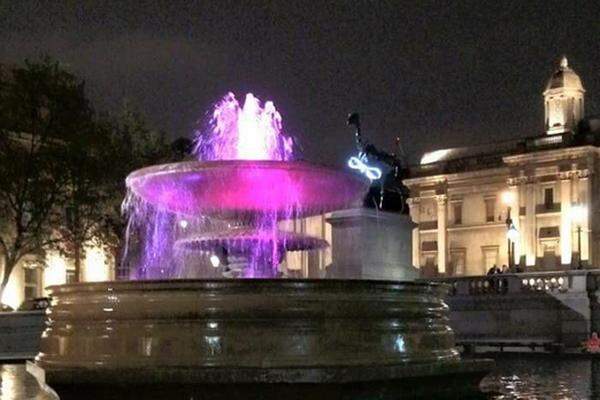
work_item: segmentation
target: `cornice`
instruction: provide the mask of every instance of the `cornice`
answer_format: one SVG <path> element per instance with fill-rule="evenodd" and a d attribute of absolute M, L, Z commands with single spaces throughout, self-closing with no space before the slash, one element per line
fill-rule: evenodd
<path fill-rule="evenodd" d="M 500 168 L 487 169 L 481 170 L 460 172 L 449 174 L 440 174 L 407 179 L 403 180 L 403 184 L 407 186 L 416 186 L 418 185 L 423 186 L 441 184 L 455 184 L 462 181 L 466 181 L 478 178 L 483 178 L 496 177 L 503 175 L 508 175 L 509 171 L 505 166 Z"/>
<path fill-rule="evenodd" d="M 529 153 L 505 156 L 503 158 L 503 162 L 509 166 L 516 166 L 528 163 L 534 162 L 538 163 L 543 162 L 561 161 L 567 159 L 578 158 L 583 156 L 600 154 L 600 149 L 594 146 L 586 145 L 587 146 L 571 147 L 551 150 L 537 151 Z"/>

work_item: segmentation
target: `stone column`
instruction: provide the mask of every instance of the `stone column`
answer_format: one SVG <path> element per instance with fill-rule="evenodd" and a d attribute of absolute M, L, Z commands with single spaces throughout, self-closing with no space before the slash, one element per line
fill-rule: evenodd
<path fill-rule="evenodd" d="M 591 244 L 590 235 L 590 217 L 592 209 L 591 194 L 591 181 L 588 170 L 579 171 L 577 183 L 578 191 L 578 201 L 588 212 L 581 222 L 581 260 L 586 261 L 588 265 L 592 265 L 590 242 Z M 575 243 L 576 247 L 577 243 Z"/>
<path fill-rule="evenodd" d="M 535 266 L 537 256 L 536 211 L 536 194 L 534 180 L 529 180 L 525 185 L 524 189 L 525 193 L 525 226 L 522 228 L 523 232 L 525 246 L 526 264 L 528 266 Z"/>
<path fill-rule="evenodd" d="M 512 222 L 515 228 L 519 233 L 519 239 L 515 241 L 513 259 L 514 264 L 516 265 L 520 262 L 521 248 L 521 238 L 523 234 L 521 231 L 521 228 L 519 218 L 520 209 L 519 204 L 519 195 L 518 188 L 514 181 L 510 180 L 508 190 L 510 194 L 510 202 L 506 206 L 510 207 L 511 211 L 511 216 Z"/>
<path fill-rule="evenodd" d="M 561 265 L 570 265 L 572 257 L 572 238 L 571 209 L 572 196 L 571 195 L 572 184 L 571 173 L 568 172 L 559 174 L 560 182 L 560 195 L 561 203 L 560 226 L 560 239 L 561 261 Z"/>
<path fill-rule="evenodd" d="M 447 260 L 447 202 L 448 198 L 447 195 L 437 195 L 436 198 L 438 207 L 437 210 L 437 241 L 438 263 L 438 273 L 443 274 L 446 272 Z"/>
<path fill-rule="evenodd" d="M 420 231 L 419 227 L 420 217 L 420 198 L 410 198 L 406 200 L 409 207 L 411 220 L 416 224 L 412 231 L 412 262 L 414 267 L 420 268 Z"/>

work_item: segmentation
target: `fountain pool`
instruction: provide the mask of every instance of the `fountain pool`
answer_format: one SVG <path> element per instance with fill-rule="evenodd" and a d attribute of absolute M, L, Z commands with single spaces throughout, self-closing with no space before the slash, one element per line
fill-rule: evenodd
<path fill-rule="evenodd" d="M 48 312 L 48 323 L 36 363 L 45 370 L 48 382 L 64 399 L 77 398 L 85 387 L 95 388 L 110 398 L 128 398 L 136 388 L 157 398 L 247 398 L 254 391 L 264 398 L 363 398 L 374 395 L 380 398 L 429 390 L 453 395 L 465 391 L 473 391 L 490 366 L 485 360 L 462 361 L 454 345 L 454 335 L 448 324 L 448 308 L 442 299 L 447 288 L 443 285 L 393 281 L 276 279 L 283 252 L 326 247 L 322 240 L 279 230 L 278 221 L 314 215 L 359 204 L 368 184 L 359 176 L 295 159 L 293 141 L 283 134 L 281 117 L 271 102 L 263 104 L 250 94 L 242 107 L 231 93 L 215 106 L 209 129 L 197 137 L 197 160 L 144 168 L 126 178 L 130 193 L 124 204 L 130 219 L 128 229 L 142 238 L 141 258 L 131 281 L 70 284 L 51 287 L 52 304 Z M 195 279 L 181 279 L 174 259 L 180 251 L 216 251 L 242 258 L 238 279 L 205 279 L 200 269 Z M 184 217 L 193 226 L 213 226 L 209 229 L 179 229 L 176 222 Z"/>

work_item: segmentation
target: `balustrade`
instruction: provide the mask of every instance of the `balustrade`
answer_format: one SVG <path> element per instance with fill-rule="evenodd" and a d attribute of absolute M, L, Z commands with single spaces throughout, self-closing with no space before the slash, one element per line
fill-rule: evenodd
<path fill-rule="evenodd" d="M 593 272 L 587 271 L 557 271 L 553 272 L 539 272 L 478 276 L 443 278 L 430 279 L 436 282 L 445 283 L 450 286 L 449 296 L 504 295 L 514 293 L 537 293 L 544 292 L 556 294 L 572 291 L 584 291 L 589 289 L 588 280 L 593 280 L 595 288 L 600 288 L 600 271 Z"/>

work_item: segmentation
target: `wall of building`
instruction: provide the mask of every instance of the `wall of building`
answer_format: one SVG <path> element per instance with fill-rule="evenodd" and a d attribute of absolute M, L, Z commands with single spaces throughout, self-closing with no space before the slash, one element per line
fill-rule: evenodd
<path fill-rule="evenodd" d="M 478 275 L 491 268 L 492 252 L 497 251 L 496 263 L 509 265 L 507 231 L 506 223 L 510 206 L 512 223 L 518 235 L 514 242 L 515 249 L 514 263 L 531 270 L 553 270 L 577 267 L 580 258 L 583 266 L 589 266 L 599 254 L 592 254 L 600 245 L 600 188 L 598 184 L 598 148 L 590 146 L 582 146 L 519 154 L 502 158 L 506 167 L 413 178 L 404 181 L 410 189 L 411 218 L 419 225 L 413 232 L 415 246 L 413 260 L 414 266 L 423 267 L 425 276 L 431 276 L 431 263 L 435 260 L 434 274 L 453 275 Z M 488 216 L 489 205 L 493 205 L 493 216 Z M 439 226 L 445 226 L 445 230 L 439 230 Z M 576 209 L 584 210 L 575 214 Z M 446 247 L 441 249 L 440 243 Z"/>
<path fill-rule="evenodd" d="M 327 248 L 319 250 L 288 252 L 283 262 L 282 269 L 290 276 L 309 278 L 318 278 L 324 276 L 326 268 L 332 263 L 332 251 L 330 245 Z M 320 238 L 325 240 L 331 245 L 332 233 L 331 226 L 325 221 L 330 214 L 324 214 L 301 219 L 280 222 L 280 229 Z"/>
<path fill-rule="evenodd" d="M 599 271 L 566 271 L 497 275 L 492 278 L 486 277 L 448 278 L 437 280 L 450 284 L 452 289 L 447 301 L 451 311 L 450 322 L 459 343 L 481 346 L 498 346 L 502 344 L 506 347 L 519 346 L 525 348 L 531 343 L 546 344 L 559 344 L 567 348 L 580 348 L 582 342 L 600 327 L 600 309 L 598 305 Z"/>
<path fill-rule="evenodd" d="M 43 297 L 47 295 L 46 287 L 67 283 L 70 272 L 74 270 L 73 263 L 62 256 L 57 252 L 49 251 L 43 263 L 38 262 L 31 257 L 27 257 L 15 267 L 11 275 L 6 289 L 2 297 L 2 303 L 17 309 L 27 298 L 26 293 L 31 294 L 30 298 Z M 86 251 L 81 270 L 81 281 L 85 282 L 104 281 L 114 279 L 114 259 L 102 249 L 95 247 L 90 247 Z M 35 277 L 35 288 L 32 282 L 27 282 L 25 272 L 30 269 L 29 277 Z M 26 287 L 29 283 L 31 289 L 26 292 Z"/>

